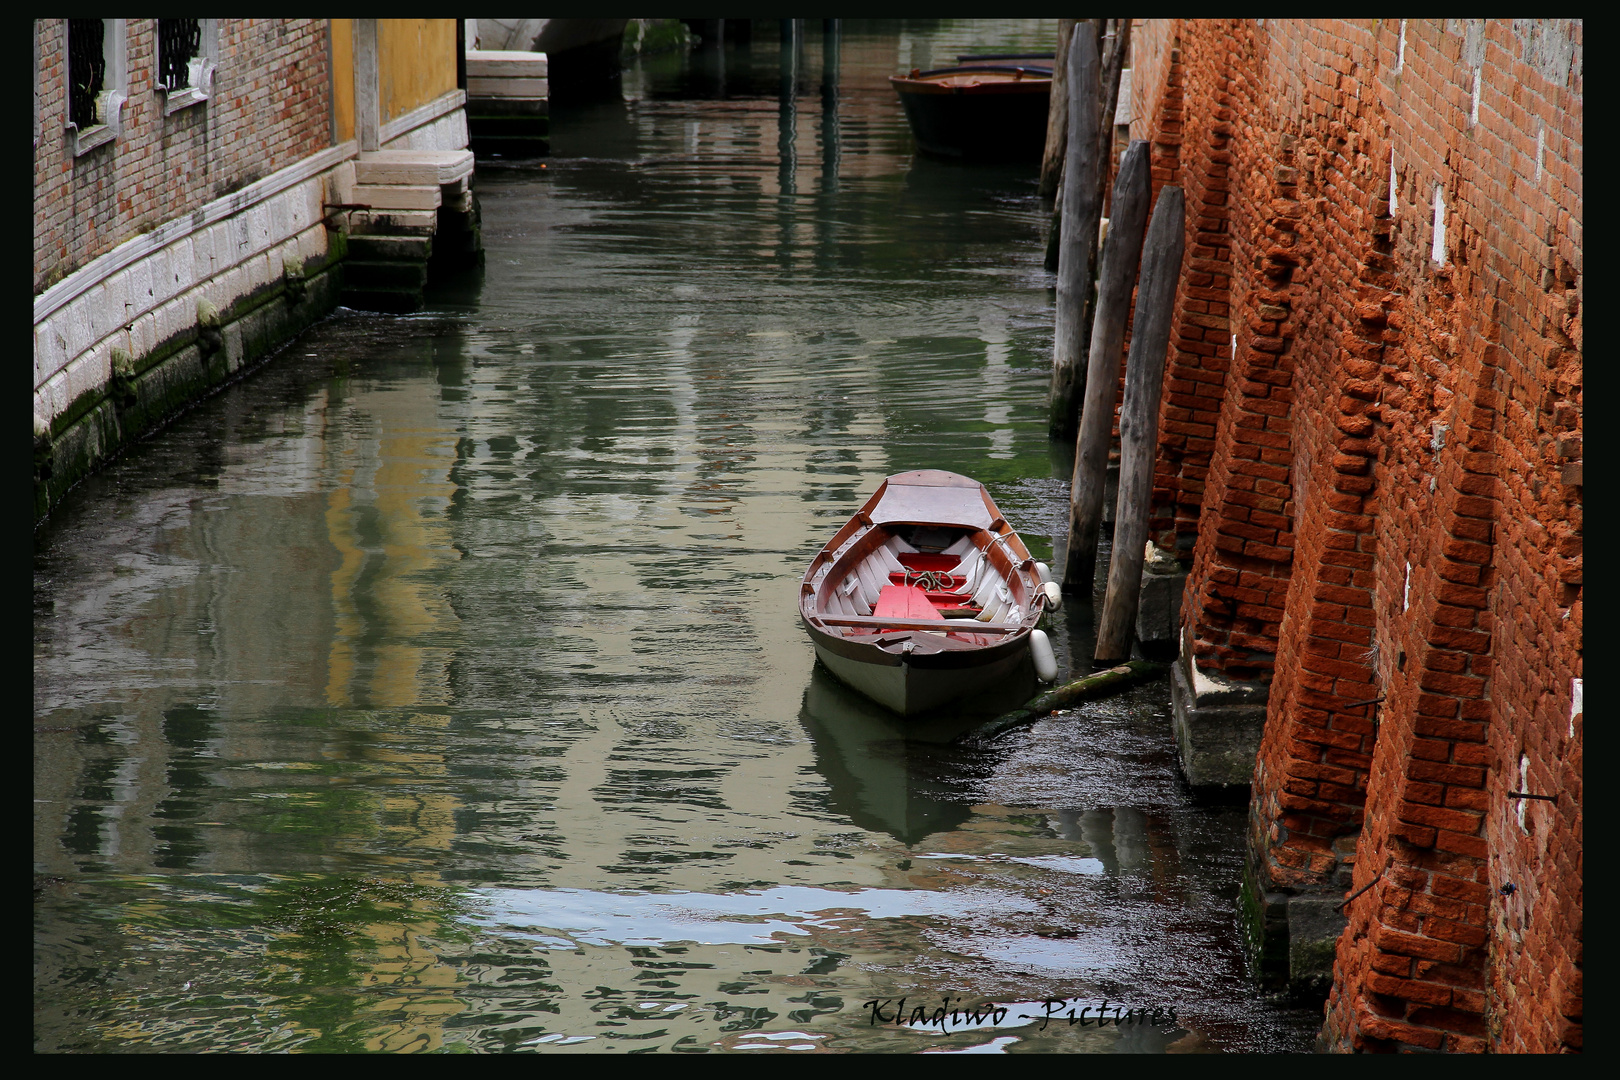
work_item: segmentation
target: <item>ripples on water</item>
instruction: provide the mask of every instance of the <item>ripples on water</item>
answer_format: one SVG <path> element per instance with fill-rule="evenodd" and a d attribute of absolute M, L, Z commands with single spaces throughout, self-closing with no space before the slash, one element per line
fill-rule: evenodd
<path fill-rule="evenodd" d="M 79 488 L 35 540 L 36 1048 L 43 1050 L 681 1051 L 686 1052 L 1258 1050 L 1308 1047 L 1316 1017 L 1264 1004 L 1244 973 L 1232 913 L 1242 848 L 1242 810 L 1192 806 L 1174 770 L 1162 684 L 1062 714 L 971 754 L 948 741 L 969 717 L 903 727 L 817 671 L 792 603 L 803 565 L 881 477 L 906 468 L 941 467 L 980 477 L 1042 557 L 1066 519 L 1067 468 L 1044 437 L 1052 300 L 1032 169 L 962 168 L 914 159 L 886 75 L 976 47 L 1050 44 L 1051 23 L 846 28 L 835 125 L 822 105 L 819 34 L 807 33 L 799 96 L 783 137 L 774 42 L 727 54 L 724 95 L 712 56 L 654 58 L 625 77 L 627 100 L 558 113 L 547 167 L 480 165 L 487 269 L 435 292 L 429 313 L 397 320 L 342 312 Z M 1177 1023 L 1098 1028 L 1020 1018 L 1047 998 L 1177 1009 Z M 874 1020 L 864 1001 L 1008 1006 L 1004 1021 L 914 1029 Z M 1061 664 L 1088 653 L 1089 614 L 1074 604 L 1054 634 Z"/>

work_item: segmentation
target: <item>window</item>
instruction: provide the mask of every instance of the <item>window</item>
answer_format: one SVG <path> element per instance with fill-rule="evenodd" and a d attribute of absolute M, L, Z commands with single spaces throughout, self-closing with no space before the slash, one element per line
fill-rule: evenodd
<path fill-rule="evenodd" d="M 122 109 L 127 97 L 125 91 L 125 20 L 67 19 L 66 23 L 69 111 L 67 127 L 74 155 L 80 155 L 116 139 L 119 135 Z"/>
<path fill-rule="evenodd" d="M 211 94 L 216 40 L 215 21 L 206 19 L 158 19 L 158 67 L 155 80 L 158 89 L 165 97 L 164 110 L 165 116 L 208 100 Z"/>
<path fill-rule="evenodd" d="M 82 131 L 98 125 L 98 100 L 103 91 L 105 72 L 104 42 L 105 32 L 104 19 L 68 19 L 69 56 L 68 65 L 70 88 L 70 122 Z"/>
<path fill-rule="evenodd" d="M 158 44 L 159 64 L 158 81 L 165 90 L 172 91 L 191 85 L 189 62 L 198 55 L 200 43 L 200 22 L 195 19 L 158 19 Z"/>

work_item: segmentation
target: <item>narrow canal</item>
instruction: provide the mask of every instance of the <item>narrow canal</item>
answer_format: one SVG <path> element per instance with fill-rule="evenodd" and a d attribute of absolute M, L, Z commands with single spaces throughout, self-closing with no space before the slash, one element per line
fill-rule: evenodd
<path fill-rule="evenodd" d="M 819 23 L 808 22 L 784 109 L 779 47 L 765 27 L 748 50 L 649 57 L 625 73 L 622 100 L 557 109 L 549 161 L 478 169 L 488 265 L 404 319 L 337 312 L 253 376 L 211 399 L 79 487 L 34 539 L 35 1043 L 36 1051 L 949 1052 L 1283 1051 L 1309 1049 L 1320 1014 L 1268 1003 L 1246 973 L 1235 915 L 1245 811 L 1193 803 L 1172 759 L 1165 682 L 1057 715 L 970 753 L 948 742 L 961 723 L 901 727 L 818 671 L 793 602 L 807 560 L 885 474 L 930 466 L 980 477 L 1040 558 L 1063 538 L 1069 463 L 1045 437 L 1054 280 L 1041 267 L 1044 214 L 1032 168 L 964 167 L 917 159 L 887 75 L 977 50 L 1051 46 L 1055 23 L 845 24 L 836 65 L 825 63 Z M 903 1008 L 1001 1003 L 1006 1014 L 942 1033 L 883 1023 Z M 1153 1024 L 1040 1023 L 1044 999 L 1162 1010 Z M 1090 611 L 1071 602 L 1053 636 L 1064 671 L 1087 669 Z"/>

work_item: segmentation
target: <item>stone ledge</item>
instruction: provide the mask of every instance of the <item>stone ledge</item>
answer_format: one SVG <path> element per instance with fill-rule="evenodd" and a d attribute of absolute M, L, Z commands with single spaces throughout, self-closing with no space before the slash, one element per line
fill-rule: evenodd
<path fill-rule="evenodd" d="M 547 78 L 549 63 L 547 53 L 510 50 L 467 50 L 465 56 L 465 70 L 469 79 L 489 77 L 498 78 L 518 76 L 537 78 Z"/>
<path fill-rule="evenodd" d="M 1174 643 L 1179 636 L 1181 598 L 1189 573 L 1176 558 L 1161 552 L 1155 544 L 1148 541 L 1137 611 L 1136 632 L 1138 640 L 1145 643 Z"/>
<path fill-rule="evenodd" d="M 34 297 L 34 322 L 38 324 L 75 299 L 128 267 L 214 226 L 338 166 L 358 153 L 358 144 L 352 140 L 330 149 L 318 152 L 230 195 L 217 199 L 167 222 L 152 232 L 134 238 L 93 260 L 55 285 Z"/>
<path fill-rule="evenodd" d="M 1251 783 L 1266 717 L 1269 685 L 1238 683 L 1202 672 L 1192 662 L 1191 649 L 1184 640 L 1181 658 L 1174 664 L 1172 672 L 1172 726 L 1178 746 L 1178 759 L 1188 784 L 1211 793 L 1247 788 Z"/>
<path fill-rule="evenodd" d="M 355 178 L 358 185 L 448 185 L 471 176 L 475 167 L 474 156 L 470 150 L 436 151 L 432 150 L 385 149 L 361 153 L 355 162 Z"/>

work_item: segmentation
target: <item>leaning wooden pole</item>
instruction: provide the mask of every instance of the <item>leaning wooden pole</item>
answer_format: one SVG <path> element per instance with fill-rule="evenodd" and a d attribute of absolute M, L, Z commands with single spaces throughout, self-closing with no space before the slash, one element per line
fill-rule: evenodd
<path fill-rule="evenodd" d="M 1105 601 L 1094 654 L 1095 661 L 1114 663 L 1129 654 L 1138 604 L 1152 489 L 1159 406 L 1175 296 L 1180 275 L 1184 243 L 1184 199 L 1181 187 L 1167 186 L 1161 189 L 1145 239 L 1132 342 L 1128 359 L 1125 395 L 1120 415 L 1121 455 L 1114 537 Z"/>
<path fill-rule="evenodd" d="M 1167 669 L 1165 664 L 1145 661 L 1131 661 L 1104 671 L 1096 672 L 1037 696 L 1018 709 L 1013 710 L 961 734 L 953 742 L 964 745 L 987 745 L 1006 732 L 1018 727 L 1033 723 L 1060 709 L 1064 709 L 1122 691 L 1136 684 L 1162 676 Z"/>
<path fill-rule="evenodd" d="M 1094 567 L 1103 506 L 1108 452 L 1117 393 L 1121 350 L 1138 271 L 1151 196 L 1148 142 L 1133 140 L 1123 156 L 1112 196 L 1113 210 L 1101 260 L 1099 297 L 1090 340 L 1085 392 L 1071 493 L 1068 548 L 1062 576 L 1062 589 L 1089 597 L 1094 584 Z"/>
<path fill-rule="evenodd" d="M 1047 132 L 1037 193 L 1043 198 L 1051 198 L 1058 192 L 1066 147 L 1068 106 L 1067 58 L 1077 19 L 1058 19 L 1058 38 L 1054 52 Z"/>
<path fill-rule="evenodd" d="M 1052 437 L 1068 440 L 1075 437 L 1077 413 L 1085 383 L 1085 314 L 1092 289 L 1094 256 L 1097 249 L 1098 218 L 1096 132 L 1098 117 L 1099 62 L 1095 37 L 1088 26 L 1077 27 L 1071 42 L 1068 67 L 1070 90 L 1069 128 L 1061 196 L 1062 213 L 1049 424 Z"/>
<path fill-rule="evenodd" d="M 1123 69 L 1128 62 L 1131 33 L 1131 18 L 1110 20 L 1114 28 L 1107 36 L 1107 46 L 1102 57 L 1100 100 L 1101 113 L 1098 131 L 1098 147 L 1099 159 L 1106 163 L 1111 160 L 1114 140 L 1115 119 Z M 1106 197 L 1109 175 L 1109 170 L 1106 164 L 1099 171 L 1099 199 Z"/>

